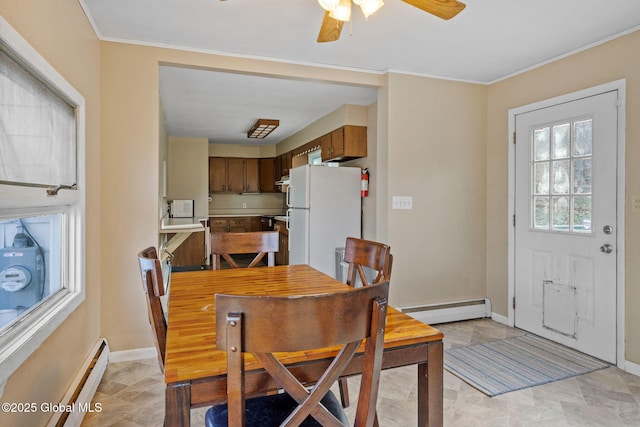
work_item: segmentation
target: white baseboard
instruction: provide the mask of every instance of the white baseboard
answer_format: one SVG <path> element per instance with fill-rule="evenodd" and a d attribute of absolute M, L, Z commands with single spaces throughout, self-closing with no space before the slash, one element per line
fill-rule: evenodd
<path fill-rule="evenodd" d="M 499 323 L 509 326 L 514 326 L 510 324 L 508 317 L 493 312 L 491 315 L 491 319 Z"/>
<path fill-rule="evenodd" d="M 624 366 L 624 370 L 627 372 L 637 376 L 640 376 L 640 364 L 638 364 L 625 360 Z"/>
<path fill-rule="evenodd" d="M 102 412 L 101 403 L 91 404 L 93 397 L 103 376 L 108 363 L 109 355 L 109 348 L 106 339 L 100 339 L 95 345 L 62 400 L 57 404 L 52 404 L 47 410 L 55 413 L 46 425 L 49 427 L 60 425 L 67 427 L 75 427 L 80 426 L 86 413 L 93 412 Z"/>
<path fill-rule="evenodd" d="M 489 317 L 491 316 L 491 304 L 489 298 L 483 298 L 485 299 L 461 301 L 449 303 L 418 306 L 406 307 L 401 308 L 401 311 L 416 319 L 429 324 L 434 324 L 452 322 Z"/>
<path fill-rule="evenodd" d="M 158 353 L 155 347 L 148 347 L 144 348 L 141 348 L 129 350 L 117 351 L 111 352 L 109 358 L 109 363 L 114 363 L 130 361 L 148 359 L 153 358 L 157 358 Z"/>

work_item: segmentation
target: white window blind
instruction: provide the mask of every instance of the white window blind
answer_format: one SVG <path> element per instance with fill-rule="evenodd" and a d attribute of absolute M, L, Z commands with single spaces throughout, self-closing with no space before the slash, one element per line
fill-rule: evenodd
<path fill-rule="evenodd" d="M 40 185 L 45 186 L 72 185 L 77 182 L 76 171 L 76 119 L 75 108 L 10 56 L 0 50 L 0 182 L 22 185 Z"/>

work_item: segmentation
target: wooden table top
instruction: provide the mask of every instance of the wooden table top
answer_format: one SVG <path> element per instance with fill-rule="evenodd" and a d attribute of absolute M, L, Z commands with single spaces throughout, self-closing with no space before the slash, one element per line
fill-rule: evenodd
<path fill-rule="evenodd" d="M 226 357 L 224 352 L 216 349 L 215 312 L 214 295 L 218 293 L 249 295 L 269 295 L 276 296 L 321 294 L 328 292 L 351 291 L 350 287 L 306 265 L 284 266 L 186 272 L 175 272 L 171 274 L 165 371 L 165 384 L 226 374 Z M 443 334 L 435 328 L 414 319 L 389 306 L 385 336 L 385 348 L 399 347 L 421 343 L 442 340 Z M 335 355 L 337 350 L 329 348 L 310 352 L 285 353 L 278 357 L 285 364 L 308 361 Z M 246 355 L 246 370 L 261 368 L 251 356 Z"/>

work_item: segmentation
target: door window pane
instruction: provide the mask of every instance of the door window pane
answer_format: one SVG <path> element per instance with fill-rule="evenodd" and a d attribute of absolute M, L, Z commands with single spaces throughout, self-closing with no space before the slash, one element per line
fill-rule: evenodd
<path fill-rule="evenodd" d="M 536 161 L 545 160 L 549 160 L 549 129 L 547 126 L 546 128 L 534 130 L 534 158 Z"/>
<path fill-rule="evenodd" d="M 533 220 L 534 224 L 534 228 L 543 229 L 549 229 L 549 197 L 534 197 L 534 216 Z"/>
<path fill-rule="evenodd" d="M 574 131 L 573 156 L 587 156 L 592 154 L 592 119 L 580 121 L 574 123 Z"/>
<path fill-rule="evenodd" d="M 535 170 L 534 173 L 534 194 L 540 194 L 549 195 L 549 162 L 544 162 L 542 163 L 538 163 L 534 165 Z"/>
<path fill-rule="evenodd" d="M 591 196 L 577 196 L 573 198 L 573 228 L 574 232 L 591 233 L 591 219 L 592 203 Z"/>
<path fill-rule="evenodd" d="M 569 197 L 552 197 L 552 207 L 553 229 L 556 230 L 566 231 L 569 230 L 570 223 L 569 220 L 570 217 L 569 212 L 570 212 L 569 205 Z"/>
<path fill-rule="evenodd" d="M 553 182 L 553 194 L 568 194 L 570 189 L 570 181 L 569 160 L 565 160 L 561 161 L 553 161 L 553 172 L 552 176 Z"/>
<path fill-rule="evenodd" d="M 573 160 L 573 177 L 574 187 L 573 191 L 577 194 L 591 194 L 592 158 L 582 158 Z"/>
<path fill-rule="evenodd" d="M 569 157 L 570 149 L 570 125 L 568 122 L 567 124 L 557 125 L 553 127 L 553 158 L 556 159 L 566 158 Z"/>

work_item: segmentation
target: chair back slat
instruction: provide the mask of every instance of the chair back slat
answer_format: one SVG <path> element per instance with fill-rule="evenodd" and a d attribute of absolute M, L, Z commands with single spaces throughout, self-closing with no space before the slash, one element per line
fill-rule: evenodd
<path fill-rule="evenodd" d="M 244 232 L 234 233 L 220 232 L 211 234 L 211 248 L 213 269 L 221 269 L 221 257 L 227 261 L 231 268 L 239 268 L 239 264 L 233 255 L 256 254 L 252 261 L 248 264 L 248 267 L 255 267 L 267 255 L 267 266 L 275 266 L 275 254 L 279 249 L 279 233 L 276 231 L 266 231 L 264 232 Z"/>
<path fill-rule="evenodd" d="M 162 271 L 160 261 L 157 256 L 157 250 L 153 247 L 149 247 L 139 253 L 138 257 L 142 280 L 143 288 L 146 298 L 149 321 L 152 328 L 153 335 L 161 370 L 164 372 L 167 326 L 160 298 L 165 294 L 165 290 Z"/>

